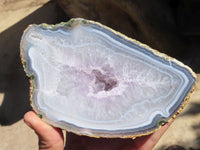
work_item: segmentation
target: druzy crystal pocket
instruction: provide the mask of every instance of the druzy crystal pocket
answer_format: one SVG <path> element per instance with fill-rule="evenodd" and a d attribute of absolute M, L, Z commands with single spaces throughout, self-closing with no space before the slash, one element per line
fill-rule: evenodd
<path fill-rule="evenodd" d="M 29 26 L 22 36 L 21 45 L 21 55 L 24 68 L 31 81 L 31 88 L 30 93 L 32 106 L 35 111 L 42 116 L 44 120 L 53 125 L 78 134 L 99 137 L 135 137 L 151 133 L 163 124 L 176 116 L 181 111 L 194 87 L 197 78 L 190 68 L 178 61 L 154 50 L 113 30 L 98 23 L 78 18 L 79 19 L 72 19 L 68 22 L 55 25 L 49 25 L 45 24 Z"/>

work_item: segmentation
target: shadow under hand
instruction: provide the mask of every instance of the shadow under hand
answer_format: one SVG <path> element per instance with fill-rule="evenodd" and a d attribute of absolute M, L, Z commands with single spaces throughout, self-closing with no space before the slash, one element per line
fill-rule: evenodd
<path fill-rule="evenodd" d="M 75 134 L 71 133 L 67 133 L 66 149 L 75 150 L 110 150 L 127 150 L 135 147 L 134 141 L 133 139 L 129 139 L 111 138 L 93 138 L 85 136 L 79 136 Z"/>
<path fill-rule="evenodd" d="M 36 24 L 44 23 L 54 24 L 59 22 L 68 20 L 63 13 L 54 2 L 49 2 L 22 20 L 6 30 L 0 34 L 0 89 L 0 93 L 4 93 L 4 98 L 2 104 L 0 108 L 0 125 L 10 125 L 23 118 L 24 113 L 31 109 L 29 102 L 29 86 L 28 79 L 25 74 L 22 66 L 20 61 L 19 48 L 20 41 L 22 34 L 24 30 L 28 25 L 33 23 Z M 15 17 L 14 15 L 13 13 L 13 17 Z"/>

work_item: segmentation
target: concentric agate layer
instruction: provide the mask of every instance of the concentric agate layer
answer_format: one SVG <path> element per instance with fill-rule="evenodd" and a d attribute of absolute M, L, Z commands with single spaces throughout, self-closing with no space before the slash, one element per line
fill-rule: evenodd
<path fill-rule="evenodd" d="M 55 25 L 49 25 L 45 24 L 37 25 L 32 25 L 23 33 L 21 44 L 21 55 L 25 70 L 27 74 L 31 79 L 31 100 L 33 108 L 36 112 L 42 116 L 44 120 L 53 125 L 78 134 L 99 137 L 135 137 L 148 134 L 159 128 L 161 125 L 177 115 L 186 103 L 188 95 L 191 92 L 196 81 L 196 77 L 190 68 L 178 61 L 154 50 L 113 30 L 98 23 L 78 18 L 79 19 L 72 19 L 68 22 Z"/>

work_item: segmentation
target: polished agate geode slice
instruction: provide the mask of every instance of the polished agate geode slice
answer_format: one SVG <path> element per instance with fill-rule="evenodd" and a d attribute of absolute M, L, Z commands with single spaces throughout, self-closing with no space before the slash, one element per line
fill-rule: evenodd
<path fill-rule="evenodd" d="M 49 25 L 45 24 L 37 25 L 31 25 L 23 34 L 21 42 L 21 55 L 24 68 L 27 74 L 31 79 L 31 100 L 33 109 L 46 121 L 54 126 L 59 127 L 78 134 L 99 137 L 135 137 L 151 133 L 157 129 L 163 124 L 169 121 L 173 118 L 181 111 L 194 87 L 197 78 L 190 68 L 178 61 L 154 50 L 147 46 L 129 38 L 113 30 L 98 23 L 78 18 L 80 19 L 72 19 L 68 22 L 55 25 Z"/>

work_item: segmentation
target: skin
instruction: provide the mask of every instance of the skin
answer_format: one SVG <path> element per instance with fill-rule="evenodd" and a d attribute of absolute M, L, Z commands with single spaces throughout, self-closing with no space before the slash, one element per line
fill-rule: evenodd
<path fill-rule="evenodd" d="M 133 140 L 131 139 L 122 139 L 114 138 L 116 139 L 97 138 L 93 138 L 85 136 L 79 136 L 72 133 L 67 133 L 66 144 L 64 142 L 64 137 L 61 129 L 53 127 L 54 126 L 49 125 L 39 118 L 35 112 L 33 111 L 28 111 L 24 116 L 24 121 L 28 126 L 34 130 L 37 135 L 39 139 L 39 149 L 42 150 L 63 150 L 64 148 L 72 150 L 80 150 L 78 149 L 85 150 L 150 150 L 154 147 L 161 137 L 169 127 L 171 123 L 166 124 L 160 129 L 154 133 L 146 136 L 139 137 Z"/>

